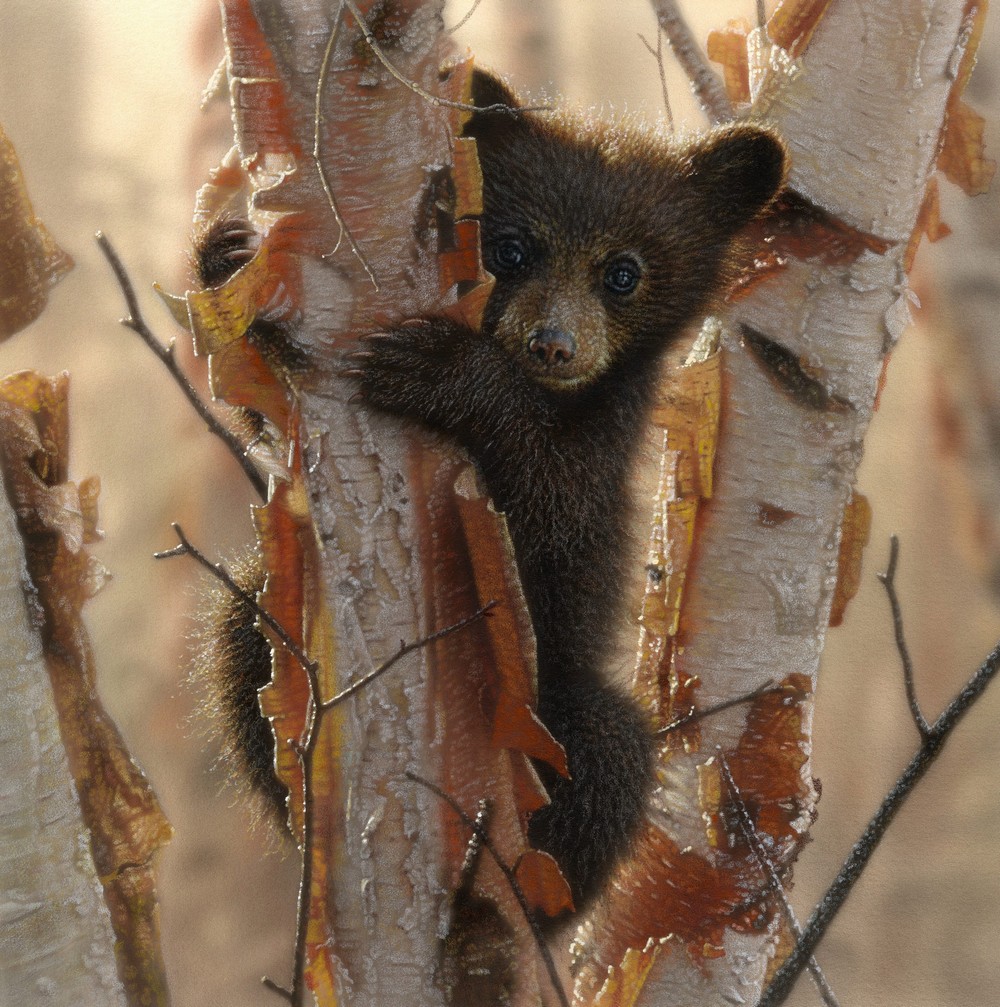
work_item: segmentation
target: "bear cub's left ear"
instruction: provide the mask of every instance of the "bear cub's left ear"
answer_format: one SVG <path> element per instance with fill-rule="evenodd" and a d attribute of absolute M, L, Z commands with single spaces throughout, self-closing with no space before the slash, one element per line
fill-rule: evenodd
<path fill-rule="evenodd" d="M 697 143 L 690 153 L 690 178 L 702 191 L 703 196 L 709 201 L 709 212 L 718 224 L 731 233 L 735 233 L 769 205 L 785 184 L 788 167 L 787 149 L 778 135 L 766 127 L 749 123 L 740 123 L 723 127 L 708 134 Z"/>

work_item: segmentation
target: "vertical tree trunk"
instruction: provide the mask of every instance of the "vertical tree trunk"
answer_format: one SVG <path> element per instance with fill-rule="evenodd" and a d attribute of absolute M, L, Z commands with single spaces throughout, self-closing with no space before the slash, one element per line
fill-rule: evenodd
<path fill-rule="evenodd" d="M 774 124 L 792 150 L 791 195 L 780 210 L 770 247 L 783 266 L 733 304 L 724 324 L 721 428 L 711 497 L 698 512 L 677 629 L 666 655 L 673 689 L 695 686 L 699 708 L 739 696 L 771 680 L 812 692 L 837 584 L 841 528 L 885 363 L 907 320 L 906 256 L 939 149 L 948 100 L 962 60 L 974 7 L 955 0 L 856 3 L 834 0 L 819 18 L 823 4 L 784 3 L 770 24 L 771 37 L 796 58 L 795 73 L 767 69 L 749 113 Z M 790 699 L 777 705 L 759 699 L 702 722 L 699 737 L 665 755 L 656 816 L 633 864 L 623 870 L 578 969 L 577 992 L 586 1003 L 605 985 L 608 999 L 628 981 L 638 1004 L 756 1002 L 782 927 L 779 906 L 766 894 L 767 872 L 737 827 L 740 804 L 749 812 L 762 847 L 784 874 L 804 842 L 816 805 L 809 763 L 811 703 Z M 644 949 L 644 936 L 665 939 Z"/>

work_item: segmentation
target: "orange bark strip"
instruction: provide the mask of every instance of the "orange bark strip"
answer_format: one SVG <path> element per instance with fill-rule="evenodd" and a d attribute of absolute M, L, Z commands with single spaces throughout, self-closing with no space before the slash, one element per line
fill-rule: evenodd
<path fill-rule="evenodd" d="M 485 625 L 497 678 L 493 683 L 493 714 L 492 741 L 498 747 L 516 749 L 549 762 L 561 773 L 567 774 L 565 753 L 532 713 L 534 702 L 534 668 L 526 655 L 534 654 L 534 637 L 519 584 L 511 578 L 512 560 L 505 532 L 503 537 L 485 534 L 487 526 L 495 526 L 499 520 L 484 496 L 470 500 L 459 493 L 456 507 L 473 563 L 473 575 L 480 606 L 495 598 L 502 602 L 490 615 Z"/>
<path fill-rule="evenodd" d="M 662 463 L 651 528 L 645 592 L 640 618 L 639 654 L 632 689 L 645 700 L 660 727 L 693 711 L 698 680 L 679 676 L 674 664 L 675 642 L 681 614 L 686 575 L 691 556 L 700 501 L 710 497 L 721 402 L 721 365 L 717 350 L 703 360 L 688 364 L 676 372 L 669 396 L 655 406 L 651 421 L 663 431 Z M 696 748 L 701 736 L 696 722 L 668 736 L 668 748 Z"/>
<path fill-rule="evenodd" d="M 732 21 L 724 29 L 710 31 L 707 41 L 707 54 L 709 59 L 722 65 L 725 85 L 730 100 L 735 104 L 743 104 L 750 101 L 749 73 L 747 46 L 748 28 L 745 23 Z"/>
<path fill-rule="evenodd" d="M 94 663 L 81 613 L 84 603 L 103 586 L 107 574 L 84 547 L 99 537 L 96 525 L 97 480 L 86 480 L 78 488 L 67 481 L 68 449 L 67 376 L 47 379 L 28 371 L 0 381 L 0 455 L 25 547 L 28 568 L 41 618 L 46 660 L 58 712 L 63 743 L 80 802 L 82 817 L 91 835 L 91 852 L 113 920 L 119 976 L 132 1004 L 166 1005 L 169 1001 L 159 933 L 159 913 L 152 862 L 155 853 L 168 841 L 173 833 L 146 778 L 132 760 L 117 729 L 97 696 Z"/>
<path fill-rule="evenodd" d="M 330 699 L 338 689 L 335 648 L 318 578 L 318 562 L 302 472 L 301 446 L 295 435 L 288 481 L 278 482 L 267 505 L 255 509 L 255 520 L 268 576 L 262 604 L 318 666 L 319 702 Z M 312 857 L 309 911 L 306 930 L 307 984 L 317 994 L 318 1002 L 334 1004 L 336 964 L 327 911 L 330 881 L 337 873 L 336 857 L 343 855 L 343 835 L 334 834 L 343 798 L 338 769 L 343 748 L 339 712 L 335 709 L 323 716 L 321 733 L 312 758 L 312 782 L 309 795 L 313 834 L 307 855 Z M 289 789 L 289 827 L 301 846 L 305 811 L 304 783 L 298 749 L 306 740 L 311 693 L 307 674 L 298 659 L 270 634 L 274 654 L 272 680 L 260 692 L 261 710 L 271 721 L 276 741 L 275 759 L 277 775 Z"/>
<path fill-rule="evenodd" d="M 768 22 L 768 34 L 772 42 L 784 49 L 794 58 L 804 53 L 815 30 L 830 4 L 832 0 L 783 0 Z"/>
<path fill-rule="evenodd" d="M 456 220 L 478 216 L 483 212 L 483 199 L 482 195 L 483 177 L 474 139 L 468 138 L 456 137 L 453 144 L 452 155 L 453 159 L 452 174 L 456 194 L 454 215 Z"/>
<path fill-rule="evenodd" d="M 593 1003 L 593 1007 L 633 1007 L 649 972 L 656 960 L 663 945 L 661 941 L 649 944 L 641 950 L 630 948 L 620 966 L 611 968 L 605 982 Z"/>
<path fill-rule="evenodd" d="M 873 234 L 856 230 L 789 189 L 779 199 L 773 212 L 763 219 L 764 237 L 779 257 L 791 255 L 801 259 L 818 259 L 827 265 L 849 265 L 865 252 L 885 255 L 892 243 Z"/>
<path fill-rule="evenodd" d="M 454 236 L 454 247 L 444 251 L 439 255 L 441 281 L 440 286 L 442 294 L 448 293 L 455 284 L 462 282 L 479 282 L 483 274 L 483 269 L 480 256 L 479 223 L 474 220 L 462 220 L 455 223 Z"/>
<path fill-rule="evenodd" d="M 984 156 L 984 141 L 985 119 L 962 100 L 949 103 L 942 148 L 938 158 L 938 166 L 948 179 L 961 188 L 968 195 L 977 195 L 988 191 L 996 170 L 996 161 Z"/>
<path fill-rule="evenodd" d="M 907 272 L 911 270 L 919 245 L 925 235 L 932 243 L 938 241 L 952 233 L 951 229 L 941 218 L 940 193 L 937 178 L 932 176 L 928 184 L 923 202 L 920 209 L 915 227 L 911 235 L 904 258 L 904 267 Z"/>
<path fill-rule="evenodd" d="M 224 21 L 227 49 L 229 54 L 234 106 L 240 110 L 235 117 L 237 136 L 253 135 L 259 158 L 266 152 L 270 154 L 289 153 L 301 159 L 305 151 L 297 139 L 293 113 L 287 100 L 279 68 L 248 0 L 224 0 Z"/>
<path fill-rule="evenodd" d="M 567 886 L 554 859 L 546 853 L 532 849 L 527 851 L 519 858 L 515 868 L 515 876 L 529 905 L 552 917 L 557 916 L 564 912 L 573 910 L 573 903 Z"/>
<path fill-rule="evenodd" d="M 812 805 L 811 787 L 802 774 L 807 762 L 807 733 L 804 723 L 804 705 L 811 700 L 812 686 L 808 676 L 794 673 L 783 679 L 784 692 L 762 694 L 751 705 L 745 729 L 734 751 L 725 755 L 739 794 L 731 794 L 723 790 L 721 802 L 716 810 L 705 808 L 707 816 L 718 815 L 719 834 L 724 837 L 722 848 L 734 858 L 734 866 L 743 865 L 743 870 L 760 873 L 754 855 L 739 829 L 734 827 L 737 805 L 742 801 L 777 865 L 791 862 L 812 821 L 811 815 L 804 810 Z"/>
<path fill-rule="evenodd" d="M 722 862 L 718 863 L 689 848 L 682 849 L 670 836 L 649 821 L 638 840 L 635 855 L 615 879 L 608 894 L 608 906 L 598 922 L 601 956 L 595 960 L 592 974 L 582 978 L 593 989 L 606 978 L 607 966 L 620 967 L 630 949 L 645 947 L 649 939 L 673 938 L 695 962 L 720 956 L 725 932 L 729 927 L 745 933 L 765 927 L 770 919 L 763 878 L 746 878 Z"/>
<path fill-rule="evenodd" d="M 50 288 L 73 267 L 73 259 L 60 248 L 34 213 L 14 147 L 0 126 L 0 342 L 18 331 L 39 316 L 46 305 Z"/>
<path fill-rule="evenodd" d="M 861 572 L 864 550 L 869 541 L 872 521 L 872 509 L 866 497 L 858 492 L 854 492 L 845 510 L 841 528 L 841 539 L 839 549 L 837 582 L 831 607 L 829 626 L 834 627 L 841 625 L 849 602 L 856 596 L 861 584 Z"/>
<path fill-rule="evenodd" d="M 235 406 L 247 406 L 267 416 L 283 432 L 288 430 L 291 422 L 291 415 L 287 391 L 276 379 L 273 372 L 256 347 L 244 340 L 226 347 L 211 356 L 209 362 L 209 384 L 213 397 Z"/>
<path fill-rule="evenodd" d="M 262 601 L 264 607 L 300 647 L 305 647 L 303 628 L 303 608 L 305 593 L 304 533 L 307 528 L 301 506 L 301 487 L 282 481 L 277 483 L 268 504 L 254 508 L 254 522 L 258 533 L 267 579 Z M 271 721 L 276 740 L 276 773 L 289 790 L 289 822 L 293 835 L 301 838 L 303 801 L 301 766 L 290 744 L 302 742 L 306 726 L 306 714 L 310 694 L 307 674 L 299 662 L 264 625 L 262 629 L 270 637 L 273 653 L 272 681 L 260 691 L 261 710 Z"/>
<path fill-rule="evenodd" d="M 987 192 L 996 170 L 996 162 L 985 157 L 983 134 L 986 120 L 961 100 L 975 65 L 976 54 L 983 34 L 989 0 L 967 0 L 963 21 L 965 47 L 949 97 L 941 146 L 938 158 L 938 166 L 948 179 L 959 186 L 969 195 Z"/>
<path fill-rule="evenodd" d="M 756 220 L 741 233 L 746 246 L 755 250 L 754 259 L 745 264 L 728 297 L 731 302 L 745 297 L 754 287 L 782 270 L 791 256 L 805 260 L 815 259 L 829 265 L 849 265 L 866 251 L 881 255 L 886 253 L 893 243 L 877 236 L 853 228 L 789 188 L 778 199 L 771 210 Z"/>

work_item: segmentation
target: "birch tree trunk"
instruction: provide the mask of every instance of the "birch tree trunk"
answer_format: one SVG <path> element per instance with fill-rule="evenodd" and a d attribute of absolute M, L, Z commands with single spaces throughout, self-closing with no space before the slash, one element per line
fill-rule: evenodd
<path fill-rule="evenodd" d="M 262 694 L 262 708 L 275 725 L 278 770 L 291 792 L 291 822 L 307 857 L 307 980 L 319 1002 L 437 1004 L 446 998 L 440 949 L 469 831 L 445 803 L 406 774 L 432 780 L 473 816 L 481 799 L 490 800 L 492 840 L 511 866 L 526 851 L 525 814 L 543 799 L 527 755 L 559 761 L 563 754 L 532 715 L 533 638 L 502 521 L 490 508 L 466 462 L 399 424 L 348 401 L 355 388 L 339 374 L 358 335 L 403 318 L 450 310 L 476 322 L 488 292 L 478 250 L 479 175 L 474 149 L 458 136 L 468 89 L 468 66 L 445 68 L 439 3 L 269 3 L 232 0 L 223 4 L 237 147 L 200 198 L 206 220 L 230 199 L 247 198 L 250 219 L 264 237 L 258 257 L 220 290 L 189 293 L 185 308 L 173 303 L 211 359 L 214 393 L 267 413 L 290 442 L 290 461 L 257 519 L 269 580 L 265 600 L 319 666 L 318 682 L 307 686 L 301 665 L 275 643 L 275 683 Z M 277 275 L 293 303 L 294 337 L 310 365 L 289 390 L 277 387 L 242 336 Z M 517 954 L 495 981 L 503 986 L 517 961 L 517 1004 L 538 1002 L 537 947 L 509 885 L 494 862 L 483 857 L 476 884 L 497 907 Z M 495 600 L 492 616 L 406 658 L 406 663 L 324 714 L 314 737 L 306 712 L 386 660 L 400 647 L 463 620 Z"/>
<path fill-rule="evenodd" d="M 712 492 L 697 516 L 670 668 L 674 689 L 696 683 L 698 708 L 731 699 L 770 682 L 788 682 L 812 695 L 837 584 L 842 525 L 887 357 L 907 322 L 906 256 L 940 147 L 946 108 L 969 40 L 974 7 L 954 0 L 918 2 L 832 0 L 821 18 L 822 4 L 784 3 L 770 24 L 770 35 L 796 58 L 791 74 L 775 59 L 756 81 L 750 115 L 774 124 L 791 148 L 793 201 L 780 211 L 773 245 L 783 267 L 731 306 L 722 341 L 722 413 Z M 736 827 L 739 804 L 748 810 L 767 858 L 785 875 L 804 841 L 816 807 L 809 763 L 811 700 L 767 712 L 757 702 L 727 711 L 701 724 L 701 737 L 664 757 L 657 813 L 634 864 L 624 869 L 578 963 L 577 994 L 583 1002 L 618 1002 L 622 989 L 641 990 L 635 1003 L 716 1005 L 757 1002 L 782 928 L 779 906 L 765 896 L 767 872 Z M 643 948 L 643 936 L 662 939 Z"/>
<path fill-rule="evenodd" d="M 4 684 L 5 702 L 0 705 L 0 889 L 4 894 L 0 922 L 0 1000 L 11 1004 L 57 996 L 54 1002 L 93 1007 L 125 1007 L 126 997 L 116 971 L 113 928 L 93 862 L 87 852 L 91 838 L 84 824 L 59 731 L 59 722 L 37 625 L 32 625 L 25 589 L 29 578 L 15 516 L 5 493 L 0 493 L 0 679 Z"/>

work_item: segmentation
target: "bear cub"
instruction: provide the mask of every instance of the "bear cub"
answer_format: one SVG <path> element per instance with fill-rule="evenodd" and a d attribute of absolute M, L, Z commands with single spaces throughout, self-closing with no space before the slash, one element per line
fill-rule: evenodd
<path fill-rule="evenodd" d="M 464 133 L 476 138 L 485 189 L 481 233 L 484 264 L 496 281 L 479 331 L 436 317 L 367 336 L 344 373 L 360 382 L 361 398 L 377 408 L 418 422 L 457 441 L 474 461 L 497 508 L 505 513 L 537 641 L 539 718 L 566 749 L 571 780 L 538 765 L 552 802 L 532 816 L 528 834 L 533 845 L 553 855 L 569 883 L 578 910 L 598 895 L 639 829 L 653 778 L 653 743 L 645 716 L 632 698 L 605 679 L 605 664 L 623 612 L 630 473 L 659 377 L 659 362 L 687 325 L 707 314 L 726 292 L 740 259 L 737 233 L 772 202 L 785 180 L 786 149 L 771 131 L 749 124 L 731 125 L 672 146 L 641 133 L 555 114 L 475 112 Z M 475 106 L 516 105 L 516 99 L 496 77 L 476 71 L 472 87 Z"/>

